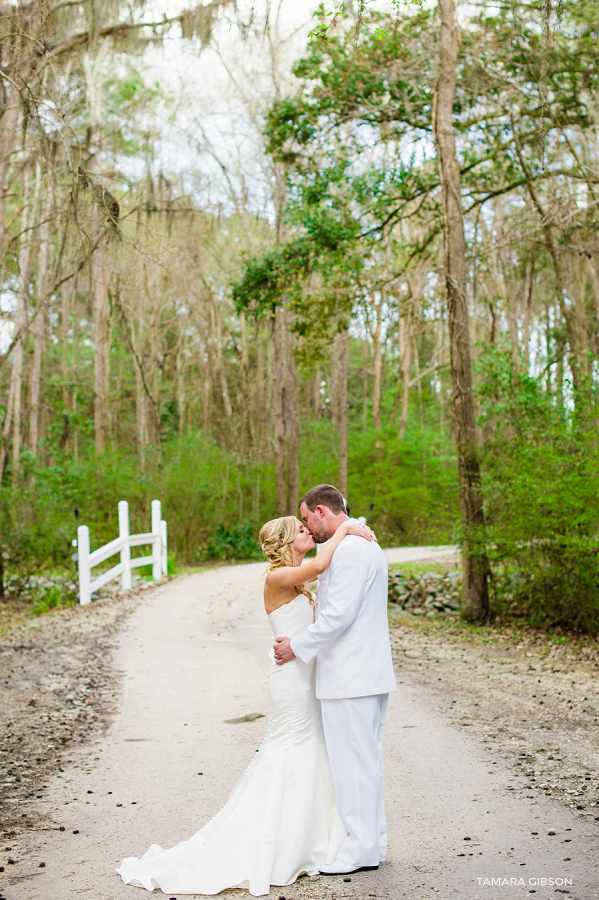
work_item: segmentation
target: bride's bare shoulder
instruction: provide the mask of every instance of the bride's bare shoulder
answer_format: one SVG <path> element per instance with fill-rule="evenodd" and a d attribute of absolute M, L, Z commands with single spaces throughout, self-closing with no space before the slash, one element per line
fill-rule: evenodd
<path fill-rule="evenodd" d="M 277 579 L 269 578 L 276 570 L 267 574 L 264 586 L 264 604 L 267 614 L 269 614 L 278 608 L 285 605 L 293 600 L 297 595 L 295 588 L 283 588 L 277 585 Z"/>

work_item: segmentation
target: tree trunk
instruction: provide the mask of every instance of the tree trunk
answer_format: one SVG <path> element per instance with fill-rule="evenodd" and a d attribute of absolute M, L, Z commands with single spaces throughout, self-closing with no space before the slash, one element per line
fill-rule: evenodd
<path fill-rule="evenodd" d="M 421 426 L 424 430 L 424 409 L 422 389 L 422 377 L 419 359 L 418 341 L 415 334 L 412 334 L 411 351 L 414 367 L 414 378 L 412 383 L 415 383 L 418 393 L 418 408 Z"/>
<path fill-rule="evenodd" d="M 215 308 L 216 324 L 216 343 L 217 365 L 220 383 L 221 393 L 226 416 L 232 433 L 234 427 L 233 416 L 233 410 L 231 402 L 222 350 L 223 350 L 223 341 L 221 329 L 221 321 L 217 310 Z"/>
<path fill-rule="evenodd" d="M 565 346 L 563 338 L 561 337 L 556 341 L 555 354 L 556 361 L 555 374 L 555 395 L 557 404 L 560 409 L 564 409 L 564 368 Z"/>
<path fill-rule="evenodd" d="M 177 413 L 178 419 L 178 432 L 182 436 L 185 426 L 185 382 L 184 353 L 183 349 L 180 345 L 176 352 L 175 360 L 176 380 Z"/>
<path fill-rule="evenodd" d="M 4 461 L 6 461 L 7 443 L 12 422 L 12 478 L 13 486 L 17 485 L 19 476 L 21 443 L 21 410 L 23 367 L 23 346 L 28 313 L 29 291 L 31 272 L 31 246 L 32 242 L 31 231 L 35 216 L 35 211 L 39 182 L 37 182 L 33 198 L 31 194 L 31 172 L 30 163 L 26 162 L 24 172 L 22 233 L 19 250 L 19 280 L 17 294 L 17 306 L 15 314 L 14 329 L 16 344 L 13 351 L 9 393 L 9 401 L 5 423 L 4 444 Z"/>
<path fill-rule="evenodd" d="M 149 404 L 148 409 L 149 413 L 148 428 L 149 442 L 153 445 L 158 465 L 161 465 L 162 451 L 161 378 L 160 368 L 157 364 L 159 357 L 159 337 L 158 330 L 155 326 L 156 316 L 150 323 L 147 330 L 148 350 L 147 354 L 148 366 L 141 369 Z M 142 359 L 140 355 L 143 344 L 139 340 L 138 358 Z M 217 368 L 220 364 L 220 360 L 217 360 Z"/>
<path fill-rule="evenodd" d="M 362 419 L 362 430 L 365 434 L 367 430 L 368 416 L 369 383 L 368 381 L 369 373 L 368 365 L 369 357 L 369 347 L 368 340 L 365 338 L 362 343 L 363 345 L 363 396 Z"/>
<path fill-rule="evenodd" d="M 287 448 L 288 474 L 288 497 L 287 514 L 292 515 L 297 515 L 297 506 L 299 499 L 299 445 L 297 399 L 296 374 L 296 366 L 294 352 L 294 335 L 291 329 L 291 313 L 287 309 L 285 319 L 285 344 L 286 348 L 285 359 L 285 375 L 286 379 L 285 390 L 285 428 Z"/>
<path fill-rule="evenodd" d="M 402 387 L 402 393 L 401 408 L 398 432 L 399 440 L 404 440 L 406 431 L 408 418 L 409 406 L 410 377 L 412 361 L 412 342 L 411 327 L 412 303 L 410 302 L 405 316 L 400 317 L 399 323 L 400 335 L 400 364 Z"/>
<path fill-rule="evenodd" d="M 460 502 L 463 531 L 462 561 L 463 573 L 462 616 L 470 620 L 480 620 L 488 614 L 488 560 L 483 545 L 484 518 L 480 470 L 476 444 L 475 414 L 472 380 L 468 309 L 466 295 L 467 267 L 459 166 L 453 128 L 453 106 L 456 84 L 459 42 L 455 0 L 437 0 L 440 15 L 439 70 L 434 96 L 433 125 L 442 195 L 445 247 L 446 283 L 450 340 L 450 351 L 458 462 Z"/>
<path fill-rule="evenodd" d="M 277 515 L 296 515 L 299 496 L 299 447 L 296 378 L 296 365 L 293 351 L 294 339 L 291 327 L 291 315 L 288 309 L 282 305 L 277 307 L 272 325 L 274 416 L 276 486 Z"/>
<path fill-rule="evenodd" d="M 22 123 L 26 126 L 28 117 L 36 108 L 36 89 L 39 84 L 39 77 L 45 67 L 44 52 L 40 53 L 40 48 L 46 46 L 49 3 L 3 3 L 2 16 L 6 21 L 2 42 L 2 62 L 3 76 L 0 97 L 0 263 L 4 265 L 7 223 L 6 210 L 12 191 L 9 176 L 14 153 L 17 148 L 20 135 L 19 120 L 22 114 Z"/>
<path fill-rule="evenodd" d="M 61 289 L 60 314 L 60 321 L 58 329 L 58 336 L 60 349 L 59 360 L 59 368 L 62 384 L 62 409 L 65 415 L 71 414 L 71 432 L 73 456 L 78 460 L 79 440 L 79 433 L 77 421 L 78 401 L 78 387 L 76 383 L 69 384 L 73 381 L 73 373 L 77 370 L 78 360 L 78 349 L 81 344 L 81 337 L 78 324 L 78 317 L 72 315 L 73 308 L 76 301 L 78 289 L 78 283 L 76 279 L 72 285 L 66 285 Z M 39 416 L 39 434 L 43 434 L 45 423 L 44 408 L 40 405 Z M 69 331 L 71 324 L 73 329 L 71 341 L 69 343 Z M 42 454 L 42 462 L 46 464 L 46 454 Z"/>
<path fill-rule="evenodd" d="M 5 82 L 4 87 L 6 99 L 3 112 L 0 118 L 0 260 L 4 261 L 6 236 L 6 207 L 10 190 L 9 177 L 10 165 L 12 161 L 12 156 L 16 148 L 19 132 L 18 126 L 20 106 L 19 93 Z"/>
<path fill-rule="evenodd" d="M 9 448 L 9 439 L 12 425 L 14 408 L 14 401 L 15 385 L 13 376 L 14 360 L 14 353 L 13 355 L 11 373 L 8 392 L 6 410 L 2 432 L 2 464 L 0 477 L 4 477 L 10 455 Z"/>
<path fill-rule="evenodd" d="M 105 211 L 96 208 L 92 215 L 92 240 L 94 248 L 91 255 L 90 276 L 94 331 L 94 432 L 96 453 L 101 454 L 105 451 L 108 431 L 109 339 L 110 306 L 107 279 L 107 268 L 105 259 L 106 245 Z M 90 114 L 90 159 L 88 164 L 92 173 L 98 170 L 102 147 L 102 118 L 103 66 L 108 46 L 105 41 L 94 57 L 85 53 L 83 60 Z"/>
<path fill-rule="evenodd" d="M 312 402 L 314 418 L 320 418 L 322 407 L 321 385 L 322 377 L 322 373 L 320 369 L 317 369 L 312 382 Z"/>
<path fill-rule="evenodd" d="M 509 275 L 509 266 L 505 258 L 505 249 L 502 245 L 505 238 L 505 209 L 501 198 L 498 198 L 494 205 L 495 219 L 494 223 L 497 234 L 497 245 L 493 250 L 491 254 L 492 271 L 493 275 L 492 281 L 495 291 L 500 293 L 500 300 L 497 304 L 499 308 L 503 308 L 507 322 L 510 341 L 512 371 L 515 376 L 520 371 L 520 351 L 518 335 L 518 291 L 510 290 Z"/>
<path fill-rule="evenodd" d="M 254 423 L 255 445 L 256 451 L 260 456 L 264 448 L 264 437 L 267 432 L 267 418 L 266 413 L 267 407 L 267 382 L 265 356 L 265 346 L 262 336 L 262 329 L 258 326 L 255 333 L 256 346 L 255 383 L 253 394 L 253 413 L 252 418 Z"/>
<path fill-rule="evenodd" d="M 104 248 L 100 246 L 92 253 L 91 264 L 91 279 L 94 333 L 94 423 L 95 449 L 97 454 L 104 454 L 106 447 L 108 424 L 109 347 L 109 329 L 110 307 L 104 253 Z"/>
<path fill-rule="evenodd" d="M 276 501 L 277 515 L 282 517 L 286 514 L 288 506 L 286 462 L 285 413 L 285 402 L 284 325 L 285 309 L 281 306 L 277 306 L 273 321 L 272 337 L 273 343 L 273 374 L 274 402 L 273 406 L 274 418 L 276 487 Z"/>
<path fill-rule="evenodd" d="M 512 116 L 512 130 L 517 156 L 526 180 L 528 192 L 541 220 L 547 249 L 552 261 L 554 272 L 554 284 L 556 299 L 565 323 L 570 351 L 569 360 L 575 397 L 581 395 L 586 389 L 585 381 L 590 373 L 587 335 L 584 321 L 580 320 L 576 310 L 569 307 L 566 301 L 564 272 L 555 238 L 553 225 L 541 202 L 528 166 L 525 159 L 515 123 Z"/>
<path fill-rule="evenodd" d="M 373 298 L 372 308 L 374 315 L 374 323 L 371 329 L 371 335 L 373 343 L 373 382 L 372 401 L 373 405 L 372 412 L 373 427 L 378 431 L 381 427 L 381 404 L 382 382 L 382 342 L 381 338 L 382 324 L 382 302 L 376 303 Z"/>
<path fill-rule="evenodd" d="M 203 435 L 205 440 L 207 440 L 209 428 L 210 414 L 210 400 L 212 391 L 211 389 L 210 370 L 208 366 L 205 369 L 203 388 L 202 415 L 203 427 Z"/>
<path fill-rule="evenodd" d="M 512 370 L 515 376 L 521 370 L 521 355 L 518 332 L 518 303 L 516 291 L 509 291 L 507 279 L 505 273 L 505 265 L 502 260 L 502 283 L 504 287 L 504 306 L 508 323 L 511 353 Z"/>
<path fill-rule="evenodd" d="M 73 460 L 78 461 L 79 457 L 79 431 L 76 424 L 76 420 L 78 409 L 78 397 L 77 388 L 74 386 L 72 394 L 72 404 L 71 408 L 75 425 L 73 429 L 72 439 L 73 455 Z"/>
<path fill-rule="evenodd" d="M 587 261 L 588 271 L 593 291 L 595 302 L 595 308 L 598 326 L 598 329 L 596 333 L 596 342 L 599 346 L 599 274 L 593 253 L 585 250 L 585 256 Z"/>
<path fill-rule="evenodd" d="M 338 336 L 336 342 L 337 384 L 337 413 L 339 473 L 337 487 L 344 497 L 348 498 L 348 394 L 347 385 L 349 362 L 349 333 L 346 327 Z"/>
<path fill-rule="evenodd" d="M 213 349 L 214 339 L 214 311 L 212 301 L 210 296 L 208 306 L 208 332 L 206 340 L 206 364 L 204 368 L 205 378 L 204 376 L 203 405 L 203 426 L 205 439 L 207 438 L 211 423 L 211 415 L 213 407 L 215 394 L 213 378 L 215 370 L 215 365 Z"/>
<path fill-rule="evenodd" d="M 136 415 L 141 472 L 145 472 L 148 437 L 147 414 L 147 406 L 148 400 L 139 366 L 135 364 L 136 404 Z"/>
<path fill-rule="evenodd" d="M 532 308 L 532 300 L 534 283 L 535 267 L 535 246 L 533 245 L 531 251 L 531 257 L 526 267 L 525 288 L 524 295 L 525 303 L 523 333 L 523 342 L 526 365 L 526 375 L 529 371 L 530 359 L 530 339 Z"/>
<path fill-rule="evenodd" d="M 589 374 L 589 357 L 587 345 L 585 322 L 580 318 L 577 307 L 570 308 L 566 302 L 564 276 L 563 269 L 551 226 L 547 225 L 544 229 L 548 248 L 553 262 L 555 290 L 558 306 L 565 323 L 570 352 L 568 360 L 572 374 L 572 380 L 575 398 L 580 398 L 586 389 L 585 381 Z"/>
<path fill-rule="evenodd" d="M 47 313 L 48 301 L 46 296 L 48 288 L 48 261 L 51 225 L 51 216 L 53 195 L 49 172 L 47 172 L 46 194 L 43 208 L 38 261 L 36 316 L 34 324 L 34 349 L 30 385 L 30 424 L 29 443 L 32 454 L 37 456 L 38 450 L 40 423 L 40 403 L 42 359 L 48 332 L 48 317 Z M 62 349 L 66 354 L 66 343 Z"/>

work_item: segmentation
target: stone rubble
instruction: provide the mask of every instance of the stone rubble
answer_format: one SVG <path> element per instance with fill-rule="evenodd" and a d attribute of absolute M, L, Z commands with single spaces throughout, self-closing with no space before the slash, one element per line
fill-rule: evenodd
<path fill-rule="evenodd" d="M 455 571 L 444 573 L 407 574 L 390 570 L 388 598 L 392 611 L 399 615 L 432 616 L 453 614 L 459 611 L 461 591 L 461 572 Z"/>

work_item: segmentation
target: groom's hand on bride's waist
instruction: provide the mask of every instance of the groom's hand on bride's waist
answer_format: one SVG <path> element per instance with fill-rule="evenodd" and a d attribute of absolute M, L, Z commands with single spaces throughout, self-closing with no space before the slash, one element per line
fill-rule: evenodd
<path fill-rule="evenodd" d="M 291 647 L 291 639 L 287 637 L 279 637 L 275 639 L 275 643 L 273 647 L 277 666 L 278 665 L 282 665 L 290 661 L 296 657 Z"/>

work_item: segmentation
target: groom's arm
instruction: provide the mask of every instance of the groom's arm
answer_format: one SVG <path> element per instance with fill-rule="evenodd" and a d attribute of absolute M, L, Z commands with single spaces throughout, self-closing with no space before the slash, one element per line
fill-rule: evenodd
<path fill-rule="evenodd" d="M 306 663 L 311 661 L 323 647 L 340 637 L 355 619 L 366 583 L 369 566 L 359 542 L 364 539 L 358 538 L 346 538 L 336 551 L 331 564 L 335 569 L 329 574 L 326 607 L 318 616 L 314 623 L 291 640 L 291 649 L 296 656 Z"/>

